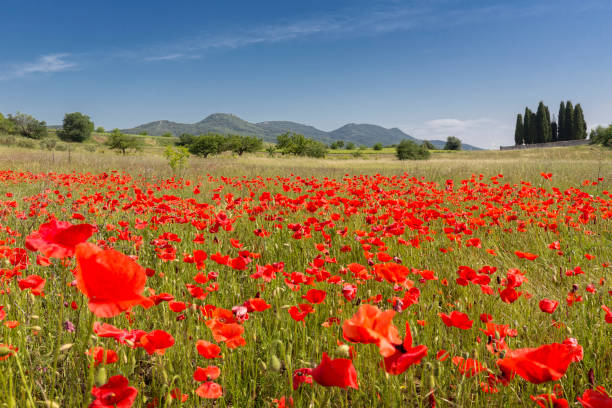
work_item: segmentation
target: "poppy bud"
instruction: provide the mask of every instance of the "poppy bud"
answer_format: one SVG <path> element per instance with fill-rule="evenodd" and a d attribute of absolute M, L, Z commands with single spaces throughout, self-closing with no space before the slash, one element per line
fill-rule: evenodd
<path fill-rule="evenodd" d="M 501 350 L 500 355 L 500 359 L 504 359 L 506 354 L 506 350 Z"/>
<path fill-rule="evenodd" d="M 340 358 L 349 358 L 350 356 L 350 347 L 346 344 L 344 344 L 337 347 L 336 352 L 335 354 Z"/>
<path fill-rule="evenodd" d="M 271 359 L 270 360 L 270 370 L 274 371 L 275 372 L 280 372 L 282 367 L 281 361 L 280 360 L 276 355 L 272 355 Z"/>
<path fill-rule="evenodd" d="M 107 382 L 107 375 L 106 370 L 104 366 L 101 366 L 98 370 L 95 376 L 95 382 L 98 387 L 102 386 L 103 385 Z"/>
<path fill-rule="evenodd" d="M 6 357 L 8 355 L 12 354 L 13 352 L 9 347 L 5 346 L 0 346 L 0 358 Z"/>
<path fill-rule="evenodd" d="M 588 374 L 588 379 L 591 386 L 594 387 L 595 385 L 594 372 L 593 368 L 590 368 Z"/>
<path fill-rule="evenodd" d="M 572 292 L 577 292 L 578 288 L 579 288 L 577 284 L 573 284 L 572 287 L 571 293 Z"/>

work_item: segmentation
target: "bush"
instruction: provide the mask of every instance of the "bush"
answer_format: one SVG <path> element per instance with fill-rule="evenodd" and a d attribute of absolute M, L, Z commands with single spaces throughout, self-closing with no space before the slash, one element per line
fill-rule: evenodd
<path fill-rule="evenodd" d="M 251 153 L 255 152 L 261 149 L 263 144 L 262 140 L 256 137 L 250 136 L 228 135 L 225 140 L 222 150 L 225 151 L 229 150 L 241 156 L 244 152 Z"/>
<path fill-rule="evenodd" d="M 169 165 L 173 171 L 178 171 L 183 169 L 186 167 L 189 155 L 189 152 L 187 148 L 182 146 L 174 147 L 168 145 L 165 150 L 164 153 Z"/>
<path fill-rule="evenodd" d="M 290 154 L 298 156 L 314 157 L 319 158 L 325 157 L 327 153 L 327 146 L 320 142 L 306 137 L 303 135 L 290 132 L 277 136 L 277 144 L 276 148 L 283 154 Z"/>
<path fill-rule="evenodd" d="M 606 128 L 599 126 L 595 129 L 591 130 L 590 137 L 589 135 L 590 140 L 590 144 L 598 144 L 607 147 L 612 148 L 612 124 Z"/>
<path fill-rule="evenodd" d="M 427 141 L 423 141 L 422 146 L 429 150 L 434 150 L 436 149 L 434 145 L 430 142 L 426 140 Z"/>
<path fill-rule="evenodd" d="M 160 136 L 165 137 L 169 138 L 174 136 L 173 135 L 171 132 L 170 132 L 166 132 L 164 133 Z"/>
<path fill-rule="evenodd" d="M 0 137 L 0 144 L 8 146 L 12 146 L 16 144 L 16 139 L 14 136 L 10 135 L 8 136 L 6 136 Z"/>
<path fill-rule="evenodd" d="M 13 132 L 14 130 L 14 126 L 12 122 L 8 119 L 6 118 L 0 113 L 0 134 L 9 134 Z"/>
<path fill-rule="evenodd" d="M 105 131 L 104 127 L 100 126 L 97 129 L 96 127 L 96 132 L 99 133 L 105 133 Z"/>
<path fill-rule="evenodd" d="M 428 159 L 431 153 L 425 147 L 417 145 L 414 141 L 409 140 L 405 139 L 397 145 L 396 150 L 396 155 L 399 160 L 421 160 Z"/>
<path fill-rule="evenodd" d="M 57 144 L 58 141 L 59 140 L 53 137 L 43 139 L 40 143 L 40 147 L 43 149 L 50 150 L 54 150 Z"/>
<path fill-rule="evenodd" d="M 444 150 L 461 150 L 461 140 L 453 136 L 449 136 L 444 147 Z"/>
<path fill-rule="evenodd" d="M 348 142 L 345 147 L 347 151 L 348 150 L 354 150 L 355 148 L 355 144 L 352 142 Z"/>
<path fill-rule="evenodd" d="M 79 112 L 72 113 L 67 113 L 63 120 L 63 125 L 61 130 L 57 132 L 59 138 L 64 141 L 73 142 L 82 142 L 88 139 L 93 131 L 94 127 L 94 123 L 90 120 L 89 116 L 83 114 Z"/>
<path fill-rule="evenodd" d="M 334 150 L 338 149 L 342 149 L 340 148 L 344 147 L 344 141 L 340 140 L 338 141 L 333 142 L 330 144 L 330 148 Z"/>
<path fill-rule="evenodd" d="M 32 140 L 25 140 L 21 139 L 23 140 L 18 140 L 16 146 L 21 148 L 34 149 L 36 146 L 35 142 Z"/>
<path fill-rule="evenodd" d="M 373 145 L 373 149 L 376 151 L 379 151 L 383 149 L 383 147 L 382 143 L 377 143 Z"/>

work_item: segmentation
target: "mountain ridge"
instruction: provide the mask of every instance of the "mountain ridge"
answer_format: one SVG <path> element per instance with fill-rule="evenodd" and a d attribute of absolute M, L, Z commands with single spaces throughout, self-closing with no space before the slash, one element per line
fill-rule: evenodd
<path fill-rule="evenodd" d="M 405 139 L 417 142 L 423 142 L 405 133 L 398 128 L 387 128 L 377 125 L 362 123 L 349 123 L 334 130 L 327 132 L 310 125 L 289 121 L 268 121 L 253 123 L 247 121 L 233 114 L 225 113 L 214 113 L 199 121 L 191 124 L 180 123 L 167 120 L 160 120 L 147 123 L 132 128 L 120 130 L 125 133 L 137 134 L 145 132 L 150 135 L 159 136 L 165 133 L 171 133 L 175 136 L 185 133 L 197 135 L 209 133 L 236 134 L 259 137 L 268 142 L 275 142 L 278 135 L 288 132 L 300 133 L 307 137 L 326 143 L 342 140 L 346 143 L 351 142 L 357 145 L 371 146 L 376 143 L 387 145 L 396 144 Z M 445 141 L 437 140 L 428 140 L 437 148 L 443 148 Z M 463 150 L 479 150 L 481 149 L 464 143 Z"/>

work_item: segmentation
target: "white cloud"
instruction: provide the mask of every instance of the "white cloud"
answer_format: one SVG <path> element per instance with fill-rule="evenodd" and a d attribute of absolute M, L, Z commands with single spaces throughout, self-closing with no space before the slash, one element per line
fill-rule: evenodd
<path fill-rule="evenodd" d="M 449 136 L 455 136 L 462 140 L 462 142 L 488 149 L 498 149 L 500 145 L 508 145 L 512 144 L 513 132 L 512 127 L 505 123 L 489 118 L 464 119 L 450 118 L 442 118 L 426 121 L 421 125 L 413 128 L 405 127 L 402 129 L 407 133 L 417 138 L 425 140 L 445 140 Z"/>
<path fill-rule="evenodd" d="M 63 71 L 75 68 L 77 64 L 66 59 L 71 55 L 66 53 L 62 53 L 56 54 L 43 55 L 33 62 L 27 62 L 19 64 L 14 64 L 1 71 L 0 72 L 0 80 L 5 80 L 23 77 L 31 74 L 57 72 Z"/>

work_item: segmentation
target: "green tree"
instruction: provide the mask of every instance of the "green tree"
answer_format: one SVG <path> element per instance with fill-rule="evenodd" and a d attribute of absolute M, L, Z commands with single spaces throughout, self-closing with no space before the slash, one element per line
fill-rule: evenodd
<path fill-rule="evenodd" d="M 531 111 L 527 106 L 523 117 L 523 122 L 524 128 L 523 135 L 524 143 L 526 144 L 530 144 L 534 143 L 534 139 L 532 139 L 532 134 L 530 133 L 532 117 L 533 113 Z"/>
<path fill-rule="evenodd" d="M 574 109 L 574 114 L 573 131 L 574 139 L 577 140 L 586 139 L 587 135 L 587 125 L 585 121 L 583 112 L 580 103 L 577 103 Z"/>
<path fill-rule="evenodd" d="M 216 155 L 222 152 L 226 142 L 226 138 L 224 136 L 217 134 L 208 134 L 195 137 L 193 141 L 187 147 L 190 153 L 199 156 L 203 157 L 207 157 L 210 155 Z"/>
<path fill-rule="evenodd" d="M 42 121 L 37 121 L 33 116 L 18 112 L 14 115 L 8 115 L 8 119 L 13 125 L 14 132 L 25 137 L 36 139 L 41 139 L 47 136 L 47 131 L 46 122 Z"/>
<path fill-rule="evenodd" d="M 165 137 L 169 138 L 173 136 L 174 135 L 170 132 L 166 132 L 164 133 L 160 136 Z"/>
<path fill-rule="evenodd" d="M 445 142 L 444 150 L 461 150 L 461 142 L 458 138 L 453 136 L 449 136 L 447 139 L 446 144 Z"/>
<path fill-rule="evenodd" d="M 276 148 L 283 154 L 290 154 L 300 156 L 315 157 L 319 158 L 325 156 L 327 152 L 327 146 L 321 142 L 308 138 L 301 134 L 291 133 L 288 132 L 277 137 L 277 144 Z"/>
<path fill-rule="evenodd" d="M 567 101 L 565 108 L 565 131 L 564 129 L 565 136 L 565 140 L 575 140 L 574 129 L 575 129 L 574 124 L 574 109 L 571 101 Z"/>
<path fill-rule="evenodd" d="M 334 150 L 338 149 L 342 149 L 343 146 L 344 148 L 344 141 L 340 140 L 333 142 L 330 144 L 330 148 Z"/>
<path fill-rule="evenodd" d="M 538 106 L 536 117 L 536 136 L 535 143 L 544 143 L 549 142 L 551 138 L 550 123 L 549 114 L 547 115 L 545 106 L 541 100 Z"/>
<path fill-rule="evenodd" d="M 608 148 L 612 148 L 612 124 L 607 127 L 599 126 L 595 129 L 591 130 L 589 138 L 591 144 L 599 144 Z"/>
<path fill-rule="evenodd" d="M 373 146 L 373 150 L 378 151 L 382 150 L 383 148 L 383 147 L 382 143 L 375 143 Z"/>
<path fill-rule="evenodd" d="M 96 132 L 99 133 L 105 133 L 105 131 L 104 127 L 100 126 L 96 128 Z"/>
<path fill-rule="evenodd" d="M 79 112 L 72 113 L 68 113 L 64 116 L 62 129 L 57 132 L 58 137 L 63 141 L 76 142 L 83 142 L 89 138 L 94 128 L 94 123 L 90 120 L 89 116 L 83 114 Z"/>
<path fill-rule="evenodd" d="M 412 140 L 404 139 L 396 147 L 396 155 L 399 160 L 424 160 L 429 158 L 431 154 L 429 150 L 423 145 L 420 146 L 413 141 Z"/>
<path fill-rule="evenodd" d="M 263 144 L 262 139 L 253 136 L 249 136 L 229 135 L 226 140 L 224 150 L 230 150 L 240 156 L 244 153 L 252 153 L 257 151 L 261 149 Z"/>
<path fill-rule="evenodd" d="M 346 147 L 345 145 L 346 150 L 354 150 L 355 148 L 355 144 L 353 142 L 350 142 L 346 143 Z"/>
<path fill-rule="evenodd" d="M 111 149 L 120 151 L 124 156 L 128 150 L 140 151 L 143 147 L 143 143 L 141 139 L 135 136 L 122 134 L 119 129 L 114 129 L 109 135 L 107 140 L 105 144 Z"/>
<path fill-rule="evenodd" d="M 565 105 L 564 101 L 561 101 L 558 116 L 558 131 L 557 140 L 567 140 L 565 130 L 566 132 L 565 110 Z"/>
<path fill-rule="evenodd" d="M 555 142 L 559 140 L 558 137 L 558 127 L 557 123 L 553 121 L 551 124 L 551 141 Z"/>
<path fill-rule="evenodd" d="M 195 136 L 191 134 L 187 133 L 184 133 L 180 135 L 178 139 L 175 143 L 178 146 L 188 146 L 195 141 Z"/>
<path fill-rule="evenodd" d="M 14 126 L 12 122 L 7 118 L 5 118 L 0 112 L 0 133 L 9 134 L 13 132 L 14 130 Z"/>
<path fill-rule="evenodd" d="M 429 150 L 436 150 L 436 147 L 429 141 L 426 140 L 420 145 Z"/>
<path fill-rule="evenodd" d="M 515 145 L 522 145 L 524 142 L 524 127 L 523 123 L 522 116 L 523 115 L 519 114 L 517 116 L 516 122 L 514 140 L 515 138 Z"/>

